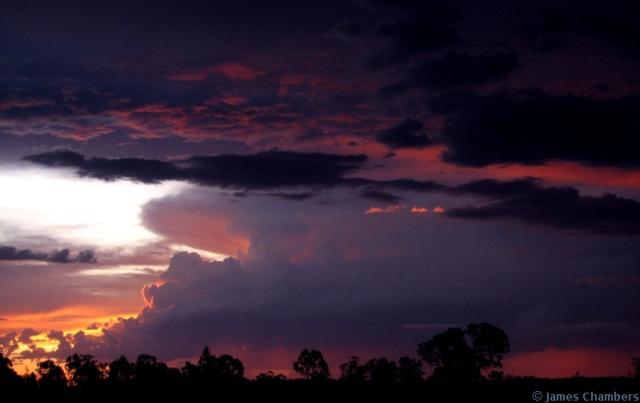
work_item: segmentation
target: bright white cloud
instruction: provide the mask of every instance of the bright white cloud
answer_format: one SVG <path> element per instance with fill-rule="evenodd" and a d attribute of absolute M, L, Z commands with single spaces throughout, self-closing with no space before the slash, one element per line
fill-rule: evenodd
<path fill-rule="evenodd" d="M 8 168 L 3 166 L 0 170 L 0 188 L 2 192 L 0 199 L 0 242 L 19 242 L 20 238 L 44 236 L 53 238 L 61 242 L 100 247 L 121 246 L 131 248 L 155 240 L 159 237 L 141 225 L 140 214 L 143 205 L 153 199 L 176 193 L 186 185 L 175 183 L 166 183 L 155 185 L 142 184 L 125 181 L 106 182 L 94 179 L 76 177 L 64 172 L 21 167 Z"/>

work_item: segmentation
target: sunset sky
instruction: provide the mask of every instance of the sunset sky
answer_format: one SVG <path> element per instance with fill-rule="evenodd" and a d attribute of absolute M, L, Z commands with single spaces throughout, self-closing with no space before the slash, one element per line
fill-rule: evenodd
<path fill-rule="evenodd" d="M 204 344 L 242 359 L 250 376 L 268 369 L 286 373 L 302 347 L 321 349 L 334 369 L 352 354 L 362 357 L 414 355 L 417 344 L 450 327 L 485 321 L 502 327 L 510 337 L 512 350 L 504 362 L 508 374 L 552 376 L 628 374 L 632 356 L 640 356 L 640 3 L 634 1 L 421 1 L 417 0 L 227 1 L 0 1 L 0 351 L 14 359 L 19 373 L 45 357 L 60 359 L 78 350 L 104 360 L 146 352 L 177 365 L 198 355 Z"/>

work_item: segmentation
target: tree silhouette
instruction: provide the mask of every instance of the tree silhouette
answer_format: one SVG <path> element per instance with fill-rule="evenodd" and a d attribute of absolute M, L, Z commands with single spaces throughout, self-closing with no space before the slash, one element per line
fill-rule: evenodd
<path fill-rule="evenodd" d="M 365 365 L 368 380 L 375 384 L 390 384 L 396 382 L 398 377 L 398 368 L 395 362 L 382 357 L 383 358 L 375 358 L 368 361 Z"/>
<path fill-rule="evenodd" d="M 25 398 L 59 396 L 83 399 L 132 397 L 137 398 L 199 397 L 203 393 L 213 393 L 223 397 L 222 392 L 233 392 L 238 399 L 254 392 L 281 391 L 294 394 L 298 398 L 305 393 L 339 393 L 341 397 L 382 398 L 389 389 L 397 400 L 407 400 L 418 390 L 427 400 L 440 401 L 446 395 L 462 393 L 461 397 L 484 396 L 481 400 L 501 402 L 511 401 L 515 393 L 530 393 L 530 390 L 549 389 L 554 385 L 570 387 L 584 385 L 584 377 L 578 373 L 572 378 L 548 380 L 530 377 L 507 376 L 500 370 L 504 354 L 509 351 L 508 338 L 500 328 L 486 324 L 471 324 L 464 328 L 451 328 L 418 345 L 419 356 L 434 367 L 433 380 L 451 382 L 443 385 L 432 382 L 424 382 L 423 362 L 407 355 L 395 361 L 382 357 L 370 359 L 363 364 L 355 355 L 340 366 L 340 382 L 329 382 L 329 367 L 320 350 L 303 349 L 292 367 L 307 380 L 325 380 L 326 382 L 301 382 L 270 371 L 261 373 L 252 381 L 244 378 L 244 367 L 241 361 L 229 355 L 215 356 L 206 346 L 195 364 L 187 361 L 181 371 L 158 360 L 154 355 L 142 354 L 132 363 L 122 356 L 110 362 L 108 366 L 98 362 L 90 355 L 74 354 L 66 358 L 68 381 L 62 368 L 50 359 L 38 363 L 35 372 L 20 377 L 14 370 L 10 359 L 0 354 L 0 397 L 17 395 Z M 637 385 L 636 379 L 617 377 L 589 378 L 596 390 Z M 640 376 L 640 356 L 632 359 L 635 378 Z M 482 379 L 483 375 L 493 382 L 471 383 Z"/>
<path fill-rule="evenodd" d="M 358 383 L 369 382 L 377 384 L 388 384 L 397 382 L 408 383 L 417 383 L 423 380 L 422 362 L 406 356 L 401 358 L 397 363 L 383 358 L 375 358 L 367 361 L 364 365 L 360 364 L 360 359 L 353 355 L 348 361 L 340 365 L 341 374 L 340 380 L 351 383 Z"/>
<path fill-rule="evenodd" d="M 142 354 L 137 357 L 134 367 L 135 382 L 140 385 L 160 385 L 167 387 L 178 382 L 180 375 L 180 371 L 174 368 L 170 368 L 163 362 L 158 361 L 156 357 L 148 354 Z"/>
<path fill-rule="evenodd" d="M 424 372 L 422 368 L 423 365 L 421 361 L 412 358 L 407 356 L 403 356 L 398 361 L 398 378 L 400 382 L 407 383 L 417 383 L 423 381 Z"/>
<path fill-rule="evenodd" d="M 285 375 L 273 372 L 274 371 L 269 371 L 258 374 L 255 379 L 255 380 L 260 383 L 282 383 L 284 382 L 288 379 Z"/>
<path fill-rule="evenodd" d="M 94 356 L 86 354 L 82 355 L 76 353 L 71 356 L 67 357 L 65 366 L 70 376 L 70 380 L 73 385 L 81 387 L 89 387 L 97 385 L 103 378 L 105 364 L 98 363 L 94 358 Z"/>
<path fill-rule="evenodd" d="M 181 369 L 181 373 L 183 378 L 188 384 L 195 385 L 203 383 L 203 377 L 200 370 L 199 366 L 194 364 L 189 361 L 186 361 L 184 366 Z"/>
<path fill-rule="evenodd" d="M 11 360 L 0 353 L 0 386 L 5 387 L 14 386 L 20 383 L 21 380 L 19 376 L 13 368 L 13 364 Z"/>
<path fill-rule="evenodd" d="M 188 382 L 201 384 L 209 382 L 234 382 L 242 380 L 244 375 L 244 366 L 240 360 L 232 356 L 226 354 L 218 357 L 210 353 L 209 347 L 204 347 L 203 351 L 200 356 L 196 366 L 190 362 L 186 362 L 181 372 Z"/>
<path fill-rule="evenodd" d="M 360 359 L 356 356 L 351 356 L 349 360 L 339 366 L 341 373 L 340 379 L 346 382 L 353 383 L 360 383 L 365 382 L 366 378 L 367 372 L 366 368 L 360 364 Z"/>
<path fill-rule="evenodd" d="M 327 380 L 330 376 L 329 367 L 322 354 L 320 351 L 313 349 L 310 350 L 306 348 L 299 354 L 297 359 L 293 364 L 293 369 L 307 380 Z"/>
<path fill-rule="evenodd" d="M 229 355 L 224 355 L 217 357 L 211 354 L 208 347 L 205 347 L 198 362 L 198 367 L 205 379 L 222 380 L 238 380 L 243 378 L 244 372 L 244 367 L 241 361 Z"/>
<path fill-rule="evenodd" d="M 503 354 L 510 352 L 510 347 L 508 338 L 505 332 L 501 329 L 487 323 L 469 324 L 467 327 L 467 333 L 471 340 L 475 360 L 476 364 L 481 370 L 485 369 L 502 368 L 502 364 Z"/>
<path fill-rule="evenodd" d="M 502 354 L 509 352 L 509 341 L 504 331 L 490 324 L 469 324 L 466 330 L 459 328 L 451 328 L 444 332 L 436 335 L 429 341 L 418 345 L 418 355 L 425 361 L 434 367 L 433 378 L 446 381 L 471 382 L 481 379 L 483 370 L 502 367 Z"/>
<path fill-rule="evenodd" d="M 211 354 L 208 346 L 205 346 L 199 358 L 198 363 L 197 365 L 200 370 L 204 372 L 208 370 L 206 369 L 212 368 L 215 366 L 214 362 L 216 358 L 215 355 Z"/>
<path fill-rule="evenodd" d="M 38 374 L 39 378 L 38 382 L 41 387 L 52 390 L 60 390 L 64 389 L 67 383 L 67 379 L 63 370 L 63 369 L 50 359 L 37 363 L 36 373 Z"/>
<path fill-rule="evenodd" d="M 217 357 L 215 371 L 218 377 L 224 380 L 239 380 L 243 378 L 244 372 L 244 367 L 242 363 L 239 359 L 235 358 L 230 355 L 225 354 L 221 356 Z"/>
<path fill-rule="evenodd" d="M 129 361 L 125 356 L 122 356 L 117 359 L 112 361 L 109 365 L 108 373 L 107 377 L 109 382 L 115 384 L 130 384 L 134 382 L 135 376 L 135 365 Z"/>

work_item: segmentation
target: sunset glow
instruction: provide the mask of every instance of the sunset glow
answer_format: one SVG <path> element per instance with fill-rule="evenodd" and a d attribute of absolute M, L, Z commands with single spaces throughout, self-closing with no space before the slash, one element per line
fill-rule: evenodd
<path fill-rule="evenodd" d="M 476 400 L 511 401 L 514 395 L 538 401 L 533 393 L 568 389 L 592 382 L 596 391 L 621 381 L 618 393 L 640 378 L 640 5 L 634 1 L 367 0 L 65 1 L 1 0 L 0 5 L 0 389 L 10 384 L 23 398 L 73 396 L 134 390 L 150 400 L 150 391 L 188 401 L 184 390 L 217 390 L 223 383 L 249 391 L 267 384 L 296 385 L 299 377 L 332 388 L 380 384 L 403 393 L 424 388 L 423 401 L 448 401 L 438 394 L 452 385 L 505 392 L 502 400 L 479 395 Z M 77 371 L 85 365 L 94 372 L 87 377 Z"/>

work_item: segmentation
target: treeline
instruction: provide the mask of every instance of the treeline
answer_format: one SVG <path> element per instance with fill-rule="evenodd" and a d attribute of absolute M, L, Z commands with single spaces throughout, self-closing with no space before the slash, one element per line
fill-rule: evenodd
<path fill-rule="evenodd" d="M 509 342 L 504 330 L 486 323 L 469 325 L 465 328 L 451 328 L 418 345 L 416 358 L 406 356 L 394 361 L 383 357 L 371 359 L 365 362 L 354 356 L 339 366 L 340 374 L 333 379 L 329 365 L 320 351 L 315 349 L 303 349 L 291 368 L 300 376 L 294 380 L 270 371 L 259 374 L 253 381 L 245 378 L 245 367 L 239 359 L 229 355 L 215 356 L 206 346 L 196 363 L 187 361 L 182 368 L 170 367 L 153 356 L 145 354 L 139 355 L 134 362 L 122 356 L 108 363 L 99 362 L 92 355 L 72 354 L 60 365 L 50 359 L 38 362 L 35 373 L 19 376 L 13 368 L 11 360 L 0 354 L 0 390 L 34 391 L 48 395 L 73 391 L 120 390 L 199 390 L 215 385 L 230 388 L 240 385 L 283 385 L 300 384 L 325 385 L 329 384 L 403 386 L 430 384 L 461 384 L 472 385 L 504 382 L 505 378 L 501 371 L 503 355 L 509 352 Z M 640 360 L 634 359 L 636 376 L 640 376 Z M 424 363 L 432 368 L 431 375 L 425 378 Z"/>

